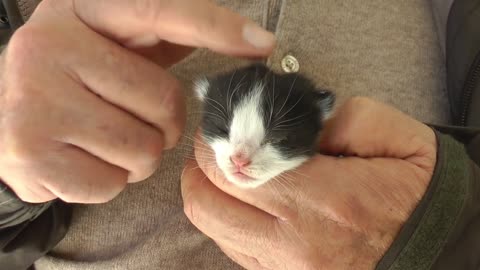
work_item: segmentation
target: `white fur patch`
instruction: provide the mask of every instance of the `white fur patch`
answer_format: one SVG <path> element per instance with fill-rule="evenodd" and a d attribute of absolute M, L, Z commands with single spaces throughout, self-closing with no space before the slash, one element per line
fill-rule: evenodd
<path fill-rule="evenodd" d="M 228 140 L 219 138 L 213 139 L 210 144 L 215 153 L 218 166 L 223 172 L 227 180 L 242 188 L 255 188 L 265 183 L 287 170 L 291 170 L 306 161 L 307 157 L 302 157 L 291 159 L 286 158 L 276 148 L 269 144 L 264 143 L 266 132 L 261 109 L 263 85 L 258 84 L 248 96 L 244 97 L 234 110 L 232 122 L 230 128 L 230 136 Z M 247 181 L 239 179 L 234 175 L 236 169 L 235 165 L 231 162 L 230 157 L 240 151 L 243 154 L 250 158 L 251 162 L 242 172 L 254 179 Z"/>
<path fill-rule="evenodd" d="M 230 142 L 235 146 L 234 150 L 243 152 L 244 154 L 251 155 L 255 149 L 259 147 L 263 141 L 266 133 L 263 121 L 261 105 L 262 103 L 262 85 L 256 85 L 249 95 L 243 98 L 241 102 L 236 107 L 233 112 L 233 117 L 230 128 Z"/>
<path fill-rule="evenodd" d="M 252 163 L 243 171 L 254 179 L 250 181 L 247 181 L 239 179 L 234 175 L 235 167 L 230 160 L 230 156 L 234 153 L 235 146 L 225 139 L 217 139 L 212 140 L 211 146 L 215 153 L 217 163 L 227 180 L 232 183 L 241 188 L 255 188 L 260 186 L 284 172 L 295 168 L 299 166 L 308 159 L 305 157 L 301 157 L 290 159 L 284 157 L 279 151 L 269 144 L 263 145 L 256 149 L 255 153 L 251 157 Z"/>
<path fill-rule="evenodd" d="M 208 92 L 210 85 L 209 80 L 208 82 L 207 78 L 203 78 L 196 80 L 194 83 L 194 90 L 196 95 L 199 100 L 204 101 L 205 98 Z"/>

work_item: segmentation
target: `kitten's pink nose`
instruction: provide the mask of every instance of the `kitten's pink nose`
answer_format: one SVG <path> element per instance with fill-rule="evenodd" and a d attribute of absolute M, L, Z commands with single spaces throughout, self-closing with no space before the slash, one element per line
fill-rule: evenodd
<path fill-rule="evenodd" d="M 244 156 L 240 154 L 235 154 L 230 157 L 230 160 L 234 163 L 236 167 L 240 168 L 248 166 L 251 162 L 251 160 L 247 157 Z"/>

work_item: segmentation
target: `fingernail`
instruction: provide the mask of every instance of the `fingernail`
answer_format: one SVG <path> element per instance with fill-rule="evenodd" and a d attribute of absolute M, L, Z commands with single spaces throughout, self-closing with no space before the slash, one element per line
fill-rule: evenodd
<path fill-rule="evenodd" d="M 244 39 L 252 45 L 258 48 L 267 48 L 273 46 L 275 42 L 275 37 L 273 33 L 267 31 L 255 24 L 249 22 L 249 23 L 245 24 L 244 28 L 243 29 L 243 35 Z"/>

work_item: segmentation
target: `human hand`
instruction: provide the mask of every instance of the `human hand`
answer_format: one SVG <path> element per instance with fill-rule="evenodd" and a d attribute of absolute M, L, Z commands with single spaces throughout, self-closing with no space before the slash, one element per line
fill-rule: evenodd
<path fill-rule="evenodd" d="M 252 22 L 207 0 L 154 0 L 121 0 L 65 1 L 43 0 L 28 23 L 15 33 L 1 57 L 0 134 L 0 177 L 22 200 L 34 203 L 43 202 L 58 198 L 68 202 L 85 203 L 100 203 L 112 199 L 130 182 L 140 181 L 151 175 L 158 166 L 163 150 L 174 147 L 182 132 L 185 124 L 185 105 L 180 83 L 165 69 L 190 53 L 193 47 L 204 47 L 226 55 L 257 57 L 268 55 L 274 47 L 273 35 L 266 32 L 256 32 Z"/>
<path fill-rule="evenodd" d="M 322 135 L 319 148 L 332 156 L 319 154 L 297 169 L 256 189 L 239 189 L 225 179 L 219 169 L 212 165 L 212 152 L 198 141 L 195 150 L 196 160 L 188 161 L 182 177 L 182 192 L 186 215 L 197 228 L 214 240 L 229 257 L 247 269 L 373 269 L 392 243 L 395 237 L 422 197 L 431 179 L 436 162 L 436 137 L 430 128 L 390 107 L 365 98 L 353 98 L 340 107 L 334 117 L 328 122 Z"/>

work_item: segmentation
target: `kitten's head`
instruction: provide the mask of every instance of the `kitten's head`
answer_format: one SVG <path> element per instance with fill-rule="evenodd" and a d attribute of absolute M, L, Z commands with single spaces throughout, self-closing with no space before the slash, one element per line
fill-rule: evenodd
<path fill-rule="evenodd" d="M 203 103 L 203 109 L 202 130 L 204 139 L 214 150 L 218 167 L 222 170 L 227 180 L 240 187 L 247 188 L 252 188 L 260 186 L 285 171 L 293 169 L 301 164 L 314 154 L 316 141 L 322 126 L 322 122 L 332 109 L 335 98 L 331 92 L 319 90 L 306 78 L 296 74 L 279 75 L 272 72 L 262 64 L 257 64 L 212 78 L 198 80 L 195 87 L 197 96 Z"/>

